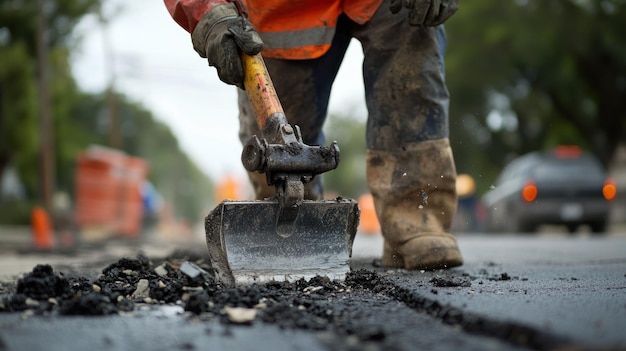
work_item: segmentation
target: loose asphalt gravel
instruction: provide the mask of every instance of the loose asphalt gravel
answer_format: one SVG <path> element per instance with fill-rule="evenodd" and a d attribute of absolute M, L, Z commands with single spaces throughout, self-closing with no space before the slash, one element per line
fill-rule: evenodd
<path fill-rule="evenodd" d="M 214 281 L 203 248 L 176 250 L 165 256 L 145 255 L 138 250 L 134 256 L 106 257 L 82 265 L 46 264 L 46 258 L 18 279 L 5 281 L 0 284 L 0 332 L 0 350 L 82 350 L 88 348 L 116 350 L 189 350 L 222 347 L 235 350 L 271 349 L 334 350 L 481 350 L 626 349 L 626 239 L 621 234 L 604 237 L 550 235 L 538 237 L 465 235 L 459 238 L 466 263 L 460 268 L 429 272 L 384 269 L 379 266 L 371 247 L 379 247 L 380 239 L 364 237 L 356 244 L 351 273 L 344 282 L 332 282 L 320 277 L 311 280 L 227 288 Z"/>

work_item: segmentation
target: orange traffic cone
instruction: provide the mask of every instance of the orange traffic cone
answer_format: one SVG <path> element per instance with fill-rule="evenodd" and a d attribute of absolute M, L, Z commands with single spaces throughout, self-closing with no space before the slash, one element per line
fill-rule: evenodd
<path fill-rule="evenodd" d="M 241 189 L 242 185 L 231 175 L 226 175 L 216 186 L 215 193 L 215 198 L 217 204 L 227 199 L 232 200 L 241 200 Z"/>
<path fill-rule="evenodd" d="M 360 216 L 360 221 L 358 229 L 363 233 L 372 235 L 379 234 L 381 229 L 377 216 L 372 195 L 368 193 L 363 195 L 359 197 L 358 202 L 361 213 Z"/>
<path fill-rule="evenodd" d="M 36 250 L 50 250 L 54 248 L 55 242 L 52 228 L 50 219 L 46 211 L 41 206 L 37 206 L 33 208 L 31 215 L 31 221 L 33 236 L 33 245 Z"/>

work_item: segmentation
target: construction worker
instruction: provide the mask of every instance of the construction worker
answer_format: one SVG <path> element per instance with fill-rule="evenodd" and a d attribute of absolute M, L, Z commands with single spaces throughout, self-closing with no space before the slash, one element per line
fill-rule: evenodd
<path fill-rule="evenodd" d="M 243 72 L 239 56 L 241 52 L 251 55 L 261 52 L 290 124 L 300 126 L 304 143 L 311 145 L 324 145 L 323 124 L 326 116 L 331 87 L 351 39 L 360 40 L 364 52 L 363 72 L 366 100 L 369 113 L 367 124 L 367 178 L 385 239 L 382 264 L 387 267 L 414 269 L 437 269 L 462 265 L 462 257 L 454 236 L 449 233 L 457 202 L 455 188 L 456 171 L 448 137 L 448 92 L 445 84 L 443 58 L 446 42 L 443 22 L 456 12 L 460 0 L 243 0 L 239 2 L 223 0 L 163 0 L 174 20 L 190 33 L 194 49 L 214 67 L 222 81 L 239 87 L 240 139 L 245 143 L 251 135 L 260 135 L 251 107 L 243 88 Z M 258 199 L 266 197 L 274 191 L 266 185 L 264 175 L 250 175 Z M 314 183 L 308 185 L 304 195 L 311 199 L 321 198 L 321 185 Z"/>

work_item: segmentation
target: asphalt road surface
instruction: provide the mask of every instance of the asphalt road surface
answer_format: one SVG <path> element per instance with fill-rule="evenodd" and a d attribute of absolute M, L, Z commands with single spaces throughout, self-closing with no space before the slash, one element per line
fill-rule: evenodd
<path fill-rule="evenodd" d="M 229 322 L 219 313 L 194 313 L 186 311 L 181 303 L 153 304 L 136 304 L 133 311 L 104 316 L 65 316 L 52 313 L 39 315 L 28 311 L 0 313 L 0 350 L 211 350 L 215 349 L 236 350 L 479 350 L 626 349 L 626 234 L 616 233 L 601 237 L 545 233 L 539 236 L 485 235 L 464 234 L 458 237 L 465 261 L 463 267 L 431 272 L 388 270 L 376 266 L 375 259 L 380 251 L 381 239 L 377 236 L 358 236 L 352 263 L 353 274 L 341 286 L 316 292 L 317 287 L 311 286 L 284 297 L 291 305 L 283 306 L 291 314 L 278 314 L 293 320 L 272 320 L 258 317 L 245 324 Z M 68 257 L 1 254 L 0 267 L 25 267 L 16 265 L 16 261 L 50 263 L 58 272 L 68 267 L 92 275 L 117 259 L 116 255 L 132 255 L 134 249 L 114 250 L 107 254 Z M 4 280 L 3 297 L 11 293 L 11 279 L 0 269 L 0 277 Z M 141 248 L 154 255 L 161 251 Z M 327 311 L 312 310 L 322 305 Z M 261 293 L 258 303 L 265 301 Z"/>

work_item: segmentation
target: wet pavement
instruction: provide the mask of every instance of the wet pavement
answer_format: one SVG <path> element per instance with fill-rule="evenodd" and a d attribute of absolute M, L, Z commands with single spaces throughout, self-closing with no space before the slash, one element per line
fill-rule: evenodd
<path fill-rule="evenodd" d="M 186 312 L 181 301 L 164 304 L 137 303 L 133 310 L 105 316 L 63 316 L 53 313 L 33 314 L 30 310 L 0 314 L 0 350 L 82 350 L 90 348 L 114 350 L 190 350 L 208 349 L 253 350 L 263 349 L 297 350 L 477 350 L 626 349 L 626 234 L 614 233 L 601 238 L 579 233 L 573 237 L 556 233 L 537 236 L 490 235 L 459 234 L 459 241 L 465 260 L 464 266 L 444 271 L 425 272 L 383 269 L 375 265 L 382 243 L 380 236 L 357 235 L 352 263 L 352 273 L 342 285 L 328 285 L 321 289 L 316 285 L 290 286 L 282 290 L 263 290 L 255 296 L 268 300 L 267 305 L 250 323 L 240 324 L 227 321 L 222 310 L 200 313 Z M 38 263 L 50 263 L 57 272 L 72 271 L 95 277 L 106 267 L 122 257 L 135 257 L 140 250 L 150 257 L 164 257 L 173 247 L 159 243 L 126 245 L 122 242 L 116 242 L 103 249 L 69 255 L 41 255 L 17 253 L 13 250 L 2 250 L 0 257 L 1 294 L 9 294 L 18 274 L 29 272 Z"/>

